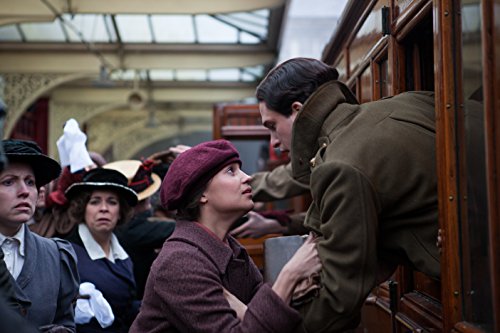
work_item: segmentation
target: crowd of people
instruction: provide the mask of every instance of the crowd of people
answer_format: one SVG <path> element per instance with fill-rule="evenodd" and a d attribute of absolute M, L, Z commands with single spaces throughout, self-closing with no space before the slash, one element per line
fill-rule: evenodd
<path fill-rule="evenodd" d="M 0 172 L 0 310 L 3 323 L 0 332 L 345 332 L 358 326 L 361 307 L 372 288 L 389 277 L 398 264 L 405 264 L 439 279 L 439 253 L 436 241 L 438 231 L 434 136 L 434 96 L 427 92 L 405 93 L 379 101 L 360 105 L 346 86 L 337 80 L 338 74 L 335 69 L 315 59 L 295 58 L 276 66 L 259 85 L 256 92 L 263 125 L 270 130 L 272 147 L 290 154 L 291 162 L 250 176 L 243 172 L 239 153 L 229 140 L 206 141 L 193 147 L 177 146 L 139 160 L 106 161 L 98 154 L 85 150 L 86 137 L 72 118 L 67 122 L 58 144 L 60 163 L 43 153 L 34 142 L 19 140 L 2 140 L 7 165 Z M 309 234 L 304 243 L 284 266 L 274 283 L 264 281 L 261 273 L 237 238 L 261 236 L 268 233 Z M 312 202 L 307 213 L 292 215 L 274 212 L 263 214 L 253 211 L 255 201 L 277 200 L 305 193 L 311 194 Z M 234 228 L 244 215 L 247 221 Z"/>

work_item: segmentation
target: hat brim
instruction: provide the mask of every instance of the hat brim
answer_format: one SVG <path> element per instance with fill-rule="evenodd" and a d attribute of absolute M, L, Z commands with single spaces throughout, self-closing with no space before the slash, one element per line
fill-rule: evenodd
<path fill-rule="evenodd" d="M 160 177 L 156 174 L 155 173 L 151 173 L 151 177 L 153 181 L 153 183 L 147 188 L 144 191 L 137 193 L 138 199 L 140 201 L 145 199 L 151 196 L 155 193 L 157 192 L 161 185 L 162 181 Z"/>
<path fill-rule="evenodd" d="M 115 170 L 120 172 L 126 176 L 130 185 L 130 180 L 132 179 L 142 163 L 141 161 L 137 160 L 120 160 L 103 165 L 103 168 Z M 162 181 L 160 177 L 155 173 L 151 173 L 151 177 L 153 182 L 147 188 L 140 192 L 137 192 L 138 200 L 141 201 L 151 196 L 158 191 L 161 186 Z"/>
<path fill-rule="evenodd" d="M 126 186 L 114 183 L 108 182 L 83 182 L 79 183 L 74 183 L 66 190 L 65 194 L 68 199 L 72 198 L 78 193 L 82 191 L 107 190 L 105 189 L 111 190 L 117 192 L 119 196 L 123 197 L 128 204 L 132 207 L 138 203 L 138 197 L 135 191 Z"/>
<path fill-rule="evenodd" d="M 29 164 L 33 170 L 37 186 L 40 187 L 47 184 L 53 180 L 59 177 L 61 173 L 61 167 L 59 163 L 46 155 L 38 154 L 14 153 L 4 153 L 10 163 L 16 162 Z"/>

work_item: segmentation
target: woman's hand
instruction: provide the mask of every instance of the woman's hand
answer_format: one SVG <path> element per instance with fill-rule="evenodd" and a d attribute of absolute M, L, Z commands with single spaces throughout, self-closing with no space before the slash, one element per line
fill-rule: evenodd
<path fill-rule="evenodd" d="M 223 293 L 230 306 L 236 313 L 239 320 L 242 321 L 244 316 L 247 309 L 247 306 L 242 302 L 235 296 L 223 287 Z"/>

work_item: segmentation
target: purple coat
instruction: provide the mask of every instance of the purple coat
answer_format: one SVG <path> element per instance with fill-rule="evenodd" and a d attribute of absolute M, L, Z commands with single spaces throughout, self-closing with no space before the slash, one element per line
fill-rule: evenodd
<path fill-rule="evenodd" d="M 299 313 L 283 302 L 281 298 L 273 292 L 270 286 L 262 283 L 262 276 L 245 251 L 233 237 L 228 237 L 229 247 L 195 222 L 179 221 L 173 234 L 164 244 L 162 250 L 152 266 L 148 279 L 140 313 L 130 329 L 130 333 L 152 332 L 202 332 L 206 333 L 241 332 L 291 332 L 302 322 Z M 223 296 L 223 286 L 248 306 L 244 319 L 240 321 Z"/>

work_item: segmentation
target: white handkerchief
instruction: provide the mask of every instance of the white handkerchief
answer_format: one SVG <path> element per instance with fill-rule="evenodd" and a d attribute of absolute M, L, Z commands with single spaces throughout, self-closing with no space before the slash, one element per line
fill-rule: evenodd
<path fill-rule="evenodd" d="M 87 135 L 80 130 L 78 122 L 75 119 L 71 118 L 65 124 L 62 136 L 57 141 L 57 146 L 62 167 L 70 165 L 70 171 L 73 173 L 86 167 L 93 164 L 86 147 Z"/>
<path fill-rule="evenodd" d="M 76 304 L 75 313 L 75 322 L 78 324 L 84 324 L 90 322 L 91 318 L 95 317 L 103 329 L 111 325 L 114 321 L 114 315 L 110 305 L 99 290 L 97 290 L 93 284 L 88 282 L 85 282 L 80 285 L 79 291 L 80 295 L 87 295 L 91 297 L 88 299 L 78 299 Z"/>

